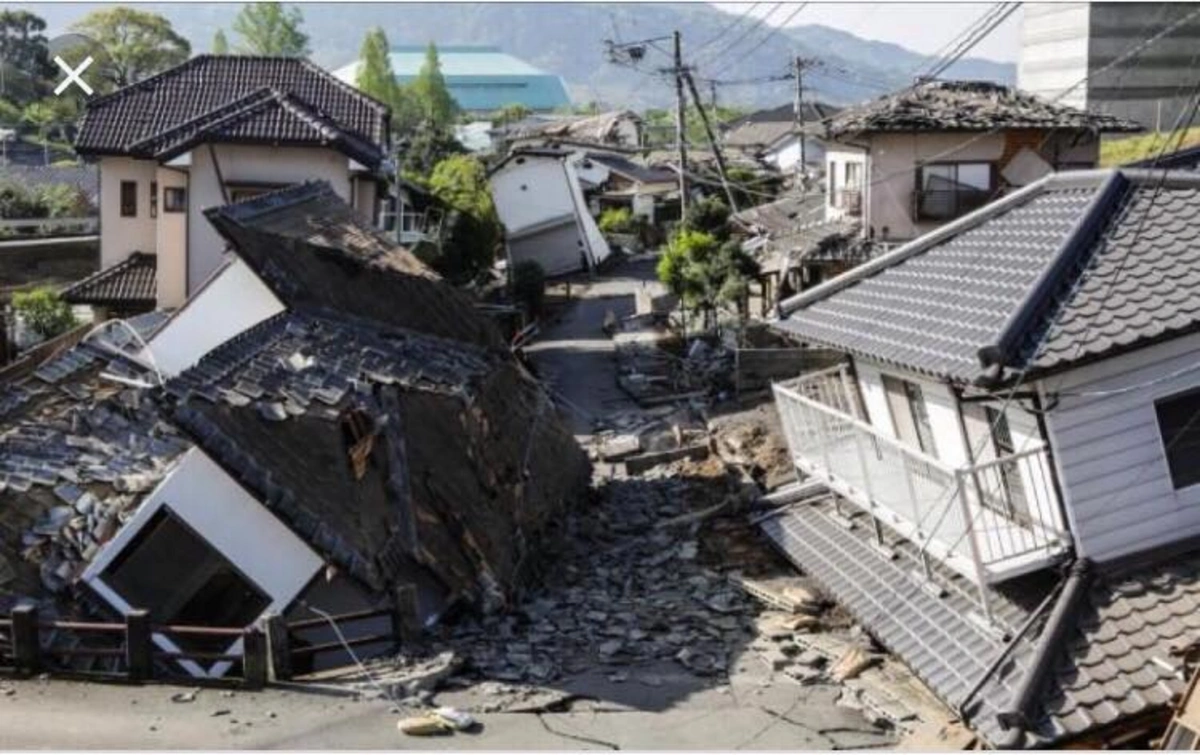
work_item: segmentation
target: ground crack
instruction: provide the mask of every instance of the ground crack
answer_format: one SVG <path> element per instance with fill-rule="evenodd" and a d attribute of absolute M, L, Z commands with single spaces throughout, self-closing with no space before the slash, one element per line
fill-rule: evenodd
<path fill-rule="evenodd" d="M 557 736 L 570 739 L 577 741 L 598 745 L 615 751 L 619 751 L 621 747 L 614 743 L 589 737 L 582 735 L 577 735 L 557 730 L 551 727 L 541 712 L 539 712 L 535 715 L 546 731 Z"/>

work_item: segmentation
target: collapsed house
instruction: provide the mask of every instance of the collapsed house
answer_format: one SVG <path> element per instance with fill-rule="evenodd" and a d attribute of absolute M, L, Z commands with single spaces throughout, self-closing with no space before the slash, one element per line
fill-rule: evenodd
<path fill-rule="evenodd" d="M 1160 733 L 1184 684 L 1173 648 L 1191 643 L 1200 627 L 1200 476 L 1197 384 L 1200 180 L 1194 173 L 1124 170 L 1054 174 L 780 305 L 776 327 L 795 338 L 847 353 L 849 364 L 775 385 L 776 401 L 794 463 L 811 484 L 791 490 L 794 502 L 761 521 L 762 528 L 781 550 L 858 618 L 869 632 L 903 661 L 991 747 L 1132 747 Z"/>
<path fill-rule="evenodd" d="M 455 604 L 491 610 L 512 600 L 535 548 L 538 532 L 586 485 L 588 464 L 545 392 L 517 363 L 470 301 L 357 217 L 325 184 L 306 184 L 209 211 L 206 216 L 239 255 L 150 337 L 90 339 L 6 390 L 0 413 L 6 511 L 16 518 L 1 534 L 13 577 L 0 590 L 78 610 L 77 597 L 86 592 L 92 611 L 148 610 L 155 625 L 246 626 L 271 613 L 293 616 L 309 605 L 328 612 L 387 607 L 422 625 L 436 620 Z M 223 284 L 252 275 L 281 305 L 256 322 L 242 322 L 226 340 L 170 375 L 158 369 L 154 353 L 194 331 L 196 319 L 230 302 Z M 168 653 L 189 649 L 192 640 L 160 630 L 153 641 Z M 224 674 L 230 663 L 180 662 L 196 676 Z M 97 382 L 83 390 L 74 376 L 86 368 Z M 51 417 L 38 408 L 52 399 L 60 406 Z M 114 322 L 103 334 L 125 332 Z"/>
<path fill-rule="evenodd" d="M 498 217 L 505 227 L 507 259 L 510 269 L 524 261 L 533 261 L 539 264 L 547 275 L 558 276 L 582 270 L 593 271 L 611 255 L 611 249 L 590 213 L 583 192 L 580 174 L 585 157 L 582 153 L 556 148 L 530 148 L 515 150 L 489 172 L 489 182 Z"/>

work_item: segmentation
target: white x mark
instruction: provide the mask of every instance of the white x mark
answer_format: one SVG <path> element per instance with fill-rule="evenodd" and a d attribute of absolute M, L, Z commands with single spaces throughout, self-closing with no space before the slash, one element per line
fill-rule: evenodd
<path fill-rule="evenodd" d="M 62 70 L 66 72 L 67 76 L 54 90 L 54 95 L 61 95 L 72 83 L 76 84 L 88 95 L 93 95 L 93 90 L 80 76 L 93 62 L 93 58 L 89 56 L 79 64 L 77 68 L 73 69 L 60 56 L 55 56 L 54 61 Z"/>

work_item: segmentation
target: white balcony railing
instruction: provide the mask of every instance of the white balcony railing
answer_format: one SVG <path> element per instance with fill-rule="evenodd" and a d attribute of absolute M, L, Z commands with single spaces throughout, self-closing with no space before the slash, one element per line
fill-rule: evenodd
<path fill-rule="evenodd" d="M 879 537 L 882 523 L 917 545 L 927 573 L 929 556 L 978 584 L 984 611 L 988 613 L 984 586 L 1047 566 L 1060 556 L 1066 547 L 1045 448 L 1040 447 L 958 470 L 885 434 L 863 421 L 858 391 L 843 366 L 773 386 L 788 445 L 795 465 L 868 513 Z"/>

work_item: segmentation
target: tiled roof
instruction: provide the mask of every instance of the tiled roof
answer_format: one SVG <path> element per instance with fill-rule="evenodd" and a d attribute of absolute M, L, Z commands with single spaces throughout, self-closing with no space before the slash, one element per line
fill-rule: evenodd
<path fill-rule="evenodd" d="M 553 138 L 598 144 L 621 144 L 620 126 L 627 121 L 640 127 L 642 120 L 637 114 L 627 110 L 609 112 L 592 115 L 551 117 L 535 116 L 493 129 L 492 133 L 509 141 L 538 137 Z M 632 148 L 638 145 L 628 144 Z"/>
<path fill-rule="evenodd" d="M 29 376 L 0 384 L 0 610 L 7 611 L 13 597 L 50 598 L 63 595 L 62 609 L 70 607 L 69 588 L 101 546 L 116 533 L 122 517 L 130 515 L 146 492 L 164 478 L 172 462 L 191 446 L 160 414 L 144 392 L 107 378 L 108 373 L 145 381 L 145 371 L 99 345 L 105 334 L 95 332 L 91 338 L 43 362 Z"/>
<path fill-rule="evenodd" d="M 586 157 L 607 167 L 612 171 L 642 184 L 671 183 L 677 181 L 677 173 L 663 168 L 646 167 L 624 156 L 604 153 L 589 152 Z"/>
<path fill-rule="evenodd" d="M 168 385 L 176 421 L 213 457 L 308 542 L 374 589 L 382 591 L 430 573 L 454 596 L 478 601 L 503 600 L 514 585 L 528 535 L 546 523 L 585 479 L 587 462 L 535 382 L 521 375 L 511 358 L 474 345 L 347 319 L 284 313 L 219 347 Z M 367 471 L 361 478 L 354 474 L 340 417 L 349 409 L 361 409 L 371 418 L 375 438 Z"/>
<path fill-rule="evenodd" d="M 968 81 L 928 81 L 858 106 L 843 110 L 815 129 L 832 139 L 861 133 L 943 131 L 990 131 L 994 129 L 1079 129 L 1103 132 L 1140 131 L 1140 125 L 1107 114 L 1091 113 L 1040 99 L 1031 94 L 990 82 Z"/>
<path fill-rule="evenodd" d="M 793 135 L 796 130 L 795 124 L 788 122 L 751 122 L 737 127 L 726 134 L 722 140 L 725 146 L 747 151 L 760 152 L 765 150 L 781 140 Z"/>
<path fill-rule="evenodd" d="M 871 526 L 846 527 L 828 516 L 829 504 L 820 502 L 789 507 L 759 524 L 770 540 L 859 619 L 874 637 L 906 663 L 950 707 L 962 705 L 970 726 L 995 748 L 1045 748 L 1098 732 L 1111 724 L 1166 710 L 1185 686 L 1174 651 L 1200 638 L 1200 551 L 1195 540 L 1136 563 L 1091 566 L 1073 610 L 1062 613 L 1061 635 L 1050 630 L 1058 603 L 1069 600 L 1068 589 L 1054 589 L 1062 578 L 1046 572 L 989 589 L 997 617 L 1010 633 L 1032 618 L 1030 629 L 1010 645 L 1002 636 L 982 630 L 977 608 L 965 597 L 963 578 L 935 572 L 947 595 L 938 599 L 915 583 L 911 573 L 919 569 L 910 544 L 885 531 L 886 543 L 898 556 L 890 560 L 872 546 Z M 1030 703 L 1020 724 L 1008 719 L 1024 693 Z M 1043 675 L 1031 674 L 1044 654 Z M 980 682 L 978 692 L 964 699 L 967 689 Z M 1009 646 L 997 668 L 989 668 Z M 1050 601 L 1040 612 L 1036 610 L 1049 595 Z"/>
<path fill-rule="evenodd" d="M 1006 736 L 998 718 L 1018 690 L 1029 664 L 1029 654 L 1004 655 L 1007 643 L 999 629 L 989 630 L 975 601 L 974 586 L 938 564 L 932 564 L 936 581 L 946 594 L 938 598 L 916 576 L 922 568 L 914 546 L 885 528 L 885 544 L 897 557 L 890 560 L 874 547 L 872 526 L 861 520 L 851 529 L 829 516 L 833 504 L 820 501 L 791 506 L 760 522 L 760 527 L 771 542 L 860 621 L 873 637 L 904 662 L 951 709 L 966 702 L 972 727 L 993 745 Z M 1052 594 L 1061 578 L 1049 573 L 1022 578 L 1000 591 L 992 589 L 993 611 L 1001 627 L 1011 633 L 1030 619 L 1047 595 Z M 986 680 L 988 685 L 975 692 L 975 686 Z"/>
<path fill-rule="evenodd" d="M 780 327 L 806 339 L 938 377 L 967 382 L 985 377 L 997 365 L 1033 373 L 1059 369 L 1189 331 L 1200 324 L 1200 252 L 1194 242 L 1200 233 L 1194 222 L 1200 213 L 1200 175 L 1172 172 L 1159 189 L 1161 173 L 1125 170 L 1056 174 L 782 304 Z"/>
<path fill-rule="evenodd" d="M 219 135 L 228 139 L 278 140 L 282 143 L 321 143 L 330 124 L 353 140 L 370 146 L 380 159 L 387 141 L 389 112 L 386 106 L 364 95 L 308 61 L 295 58 L 199 55 L 172 69 L 118 91 L 89 101 L 74 146 L 80 154 L 119 154 L 151 157 L 156 139 L 198 119 L 214 119 L 230 115 L 228 108 L 246 107 L 245 99 L 269 88 L 287 97 L 272 104 L 263 99 L 252 113 L 243 113 Z"/>
<path fill-rule="evenodd" d="M 63 292 L 63 298 L 70 303 L 104 306 L 139 307 L 153 307 L 156 302 L 156 254 L 134 252 L 123 261 L 75 283 Z"/>
<path fill-rule="evenodd" d="M 374 165 L 382 158 L 378 147 L 342 129 L 335 121 L 322 115 L 298 97 L 268 87 L 264 87 L 221 107 L 136 143 L 129 148 L 134 155 L 151 155 L 158 160 L 168 160 L 203 142 L 284 145 L 332 145 L 367 165 Z"/>
<path fill-rule="evenodd" d="M 291 310 L 337 312 L 411 330 L 489 345 L 502 343 L 492 323 L 474 307 L 467 295 L 447 284 L 405 248 L 361 219 L 325 182 L 311 182 L 206 211 L 206 217 L 235 248 L 239 256 Z"/>

